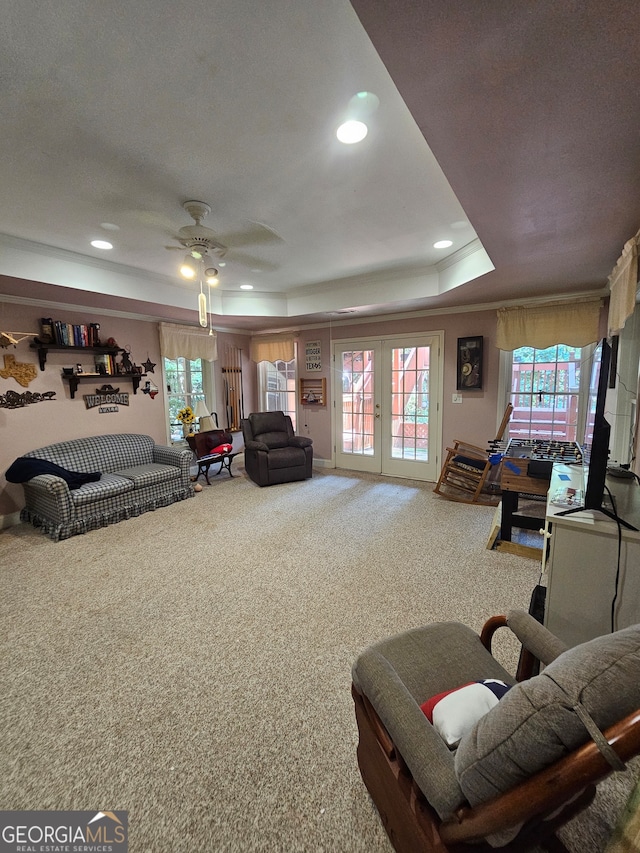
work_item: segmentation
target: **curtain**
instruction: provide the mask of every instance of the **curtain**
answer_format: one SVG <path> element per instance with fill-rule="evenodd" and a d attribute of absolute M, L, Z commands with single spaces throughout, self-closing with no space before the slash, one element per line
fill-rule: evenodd
<path fill-rule="evenodd" d="M 161 350 L 163 357 L 174 359 L 182 357 L 189 360 L 200 359 L 211 362 L 217 360 L 217 336 L 215 331 L 212 335 L 208 330 L 193 326 L 186 326 L 164 323 L 159 324 Z"/>
<path fill-rule="evenodd" d="M 511 351 L 522 346 L 529 346 L 541 349 L 561 343 L 572 346 L 581 347 L 596 341 L 599 336 L 599 318 L 602 301 L 598 299 L 586 299 L 569 302 L 551 303 L 543 305 L 500 308 L 497 312 L 497 334 L 496 345 L 500 350 Z"/>
<path fill-rule="evenodd" d="M 640 243 L 640 231 L 625 244 L 622 253 L 609 277 L 610 294 L 610 300 L 608 322 L 609 334 L 616 333 L 623 328 L 627 319 L 635 311 L 636 297 L 636 291 L 638 280 L 638 255 Z"/>
<path fill-rule="evenodd" d="M 250 356 L 251 360 L 257 363 L 264 361 L 274 362 L 278 360 L 287 361 L 291 361 L 295 355 L 295 334 L 281 334 L 277 335 L 272 335 L 256 337 L 251 339 Z"/>

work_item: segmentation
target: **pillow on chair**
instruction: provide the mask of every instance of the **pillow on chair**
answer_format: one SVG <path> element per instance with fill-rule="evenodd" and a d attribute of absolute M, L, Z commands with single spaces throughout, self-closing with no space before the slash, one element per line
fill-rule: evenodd
<path fill-rule="evenodd" d="M 421 710 L 450 748 L 455 748 L 464 734 L 470 731 L 479 719 L 495 706 L 501 698 L 511 687 L 499 679 L 487 679 L 481 681 L 471 682 L 458 688 L 435 695 L 421 705 Z"/>
<path fill-rule="evenodd" d="M 472 730 L 462 737 L 455 758 L 455 771 L 461 787 L 471 806 L 480 804 L 511 788 L 557 760 L 589 739 L 589 733 L 572 707 L 580 701 L 602 731 L 640 707 L 640 624 L 595 639 L 565 651 L 537 676 L 514 686 L 495 707 L 482 717 Z"/>

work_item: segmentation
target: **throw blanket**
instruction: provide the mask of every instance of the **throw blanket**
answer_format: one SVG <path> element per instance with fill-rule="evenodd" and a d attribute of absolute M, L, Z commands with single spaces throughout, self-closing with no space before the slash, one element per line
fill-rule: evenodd
<path fill-rule="evenodd" d="M 8 482 L 17 483 L 23 483 L 40 474 L 51 474 L 63 478 L 68 484 L 70 489 L 76 489 L 86 483 L 98 481 L 101 476 L 100 472 L 87 473 L 70 471 L 50 461 L 33 457 L 19 457 L 4 474 Z"/>

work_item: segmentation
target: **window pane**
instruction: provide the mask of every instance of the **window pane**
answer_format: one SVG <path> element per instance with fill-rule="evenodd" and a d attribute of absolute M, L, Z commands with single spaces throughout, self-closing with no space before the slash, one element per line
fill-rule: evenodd
<path fill-rule="evenodd" d="M 265 402 L 266 411 L 282 411 L 291 418 L 294 431 L 296 428 L 296 358 L 286 362 L 279 360 L 274 363 L 262 362 L 262 368 L 259 375 L 262 387 L 261 395 Z"/>
<path fill-rule="evenodd" d="M 558 345 L 539 350 L 529 347 L 523 347 L 514 351 L 512 356 L 511 389 L 510 398 L 514 408 L 509 427 L 509 436 L 532 439 L 570 441 L 576 441 L 579 396 L 581 348 Z"/>
<path fill-rule="evenodd" d="M 169 419 L 171 442 L 179 442 L 183 440 L 183 427 L 177 416 L 179 411 L 189 405 L 194 411 L 198 401 L 205 400 L 203 385 L 203 371 L 202 360 L 169 359 L 165 358 L 164 363 L 168 387 L 169 403 Z"/>

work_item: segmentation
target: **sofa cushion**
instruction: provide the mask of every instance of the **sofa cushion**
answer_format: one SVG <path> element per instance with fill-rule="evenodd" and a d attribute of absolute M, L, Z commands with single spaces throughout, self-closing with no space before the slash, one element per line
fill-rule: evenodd
<path fill-rule="evenodd" d="M 127 468 L 122 468 L 115 472 L 118 476 L 132 481 L 135 488 L 141 488 L 173 480 L 179 480 L 181 475 L 180 469 L 174 466 L 155 463 L 150 463 Z"/>
<path fill-rule="evenodd" d="M 25 457 L 35 457 L 48 460 L 70 470 L 84 472 L 113 472 L 119 468 L 152 462 L 155 442 L 150 436 L 139 434 L 110 434 L 70 440 L 47 446 L 24 454 Z"/>
<path fill-rule="evenodd" d="M 131 480 L 117 475 L 108 473 L 103 475 L 98 482 L 94 482 L 88 483 L 71 492 L 71 498 L 75 507 L 85 506 L 102 499 L 112 497 L 129 492 L 134 490 L 134 485 Z"/>
<path fill-rule="evenodd" d="M 640 707 L 640 624 L 579 645 L 562 653 L 538 676 L 515 686 L 462 739 L 456 753 L 455 768 L 460 785 L 471 805 L 477 805 L 490 799 L 546 767 L 588 740 L 589 735 L 573 707 L 580 701 L 602 731 Z"/>

